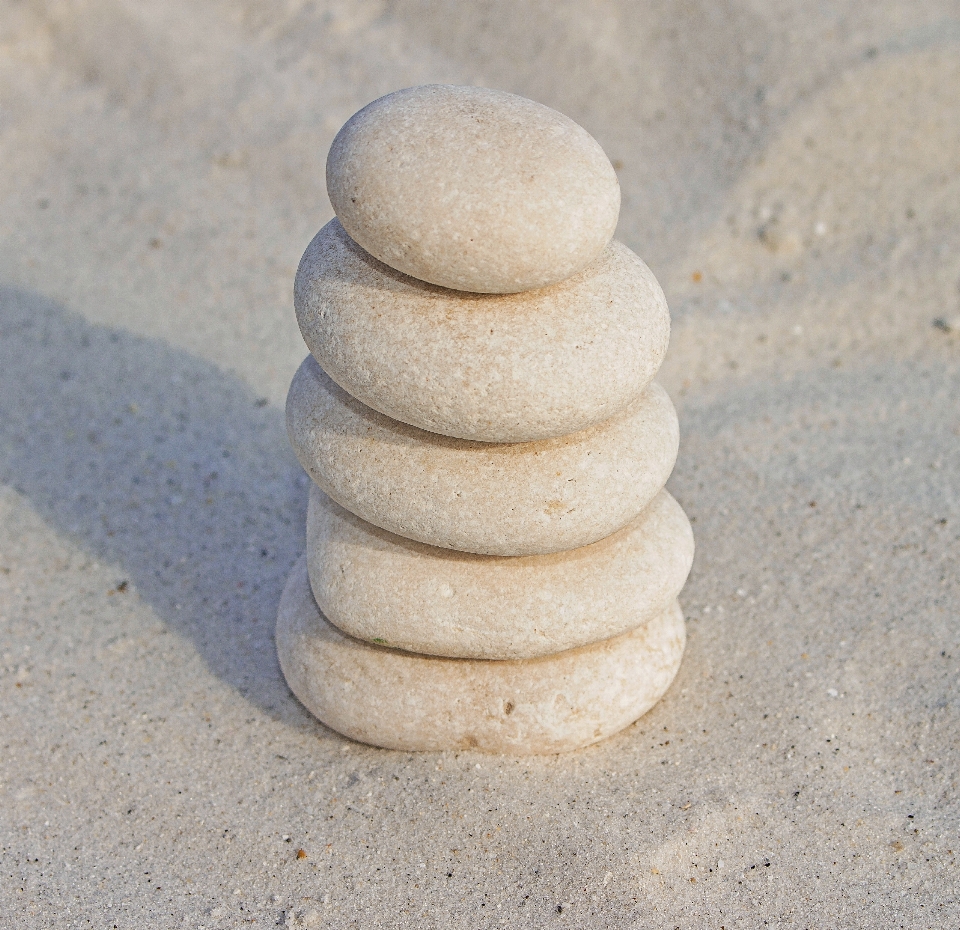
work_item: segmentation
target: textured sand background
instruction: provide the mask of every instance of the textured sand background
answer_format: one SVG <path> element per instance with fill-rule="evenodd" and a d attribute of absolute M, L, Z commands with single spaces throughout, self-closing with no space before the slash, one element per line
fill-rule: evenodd
<path fill-rule="evenodd" d="M 78 3 L 1 0 L 0 26 L 0 927 L 243 927 L 957 927 L 960 910 L 960 12 L 957 0 L 813 3 L 800 0 L 317 0 L 96 0 Z M 424 81 L 475 82 L 524 94 L 565 111 L 593 133 L 616 162 L 625 196 L 619 235 L 653 267 L 671 303 L 675 331 L 662 379 L 679 406 L 683 445 L 670 489 L 695 521 L 699 554 L 682 600 L 689 617 L 689 652 L 667 698 L 629 731 L 578 755 L 515 761 L 468 754 L 408 755 L 354 745 L 320 726 L 293 699 L 279 674 L 271 634 L 283 578 L 303 548 L 306 483 L 283 434 L 282 398 L 304 351 L 290 303 L 294 271 L 305 245 L 331 214 L 321 179 L 334 131 L 360 106 L 387 91 Z"/>

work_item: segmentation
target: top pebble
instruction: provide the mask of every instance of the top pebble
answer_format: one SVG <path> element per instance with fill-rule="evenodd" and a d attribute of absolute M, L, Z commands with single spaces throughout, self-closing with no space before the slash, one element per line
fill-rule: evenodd
<path fill-rule="evenodd" d="M 485 88 L 445 85 L 424 85 L 389 94 L 360 110 L 341 128 L 329 152 L 326 173 L 329 198 L 343 227 L 354 240 L 382 262 L 406 274 L 442 287 L 481 293 L 514 293 L 554 284 L 586 268 L 612 239 L 619 213 L 620 191 L 616 173 L 599 144 L 582 128 L 559 112 L 519 96 Z"/>

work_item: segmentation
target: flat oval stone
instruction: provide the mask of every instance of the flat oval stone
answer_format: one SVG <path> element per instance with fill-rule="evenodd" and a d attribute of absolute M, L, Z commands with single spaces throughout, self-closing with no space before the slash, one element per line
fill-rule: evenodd
<path fill-rule="evenodd" d="M 354 115 L 339 131 L 328 154 L 326 173 L 328 195 L 336 213 L 350 235 L 375 257 L 404 273 L 447 288 L 484 293 L 518 292 L 555 283 L 585 268 L 611 240 L 619 216 L 620 192 L 616 173 L 599 144 L 570 118 L 526 98 L 487 88 L 444 85 L 427 85 L 401 90 L 374 101 Z"/>
<path fill-rule="evenodd" d="M 308 356 L 294 377 L 287 399 L 287 432 L 299 460 L 312 479 L 341 506 L 388 532 L 435 546 L 482 554 L 508 556 L 543 554 L 587 545 L 615 532 L 639 515 L 665 484 L 675 462 L 680 437 L 675 409 L 665 391 L 653 382 L 629 409 L 597 426 L 565 437 L 528 443 L 502 444 L 471 442 L 438 435 L 389 419 L 349 395 L 326 375 L 312 356 Z"/>
<path fill-rule="evenodd" d="M 325 617 L 343 631 L 359 639 L 428 655 L 484 659 L 518 659 L 547 655 L 617 636 L 653 620 L 676 600 L 690 571 L 694 553 L 693 533 L 685 513 L 668 492 L 662 490 L 642 514 L 620 531 L 591 545 L 559 553 L 515 558 L 469 554 L 432 547 L 387 533 L 346 511 L 312 485 L 307 524 L 307 555 L 312 591 Z"/>
<path fill-rule="evenodd" d="M 367 744 L 408 751 L 434 751 L 468 749 L 514 754 L 557 753 L 592 744 L 626 727 L 650 709 L 669 687 L 678 669 L 686 640 L 682 613 L 676 602 L 649 623 L 621 636 L 543 658 L 500 661 L 430 657 L 369 644 L 345 635 L 325 619 L 311 594 L 304 558 L 292 570 L 280 603 L 276 639 L 281 668 L 292 691 L 310 712 L 335 731 Z"/>
<path fill-rule="evenodd" d="M 353 242 L 336 219 L 317 233 L 301 260 L 295 283 L 295 304 L 298 321 L 307 346 L 331 377 L 355 397 L 382 413 L 425 430 L 466 439 L 499 442 L 531 441 L 575 432 L 610 418 L 631 403 L 656 374 L 666 352 L 670 328 L 669 311 L 661 288 L 646 265 L 624 245 L 613 242 L 589 268 L 559 285 L 516 295 L 464 295 L 420 282 L 386 267 Z"/>

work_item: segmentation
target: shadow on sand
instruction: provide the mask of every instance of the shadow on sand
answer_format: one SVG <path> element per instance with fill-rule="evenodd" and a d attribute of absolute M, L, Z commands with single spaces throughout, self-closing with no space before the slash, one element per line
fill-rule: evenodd
<path fill-rule="evenodd" d="M 119 574 L 175 631 L 190 638 L 212 671 L 272 716 L 300 715 L 278 669 L 272 636 L 276 609 L 287 571 L 303 548 L 307 481 L 288 446 L 282 413 L 254 396 L 245 382 L 161 341 L 91 324 L 36 293 L 0 286 L 0 479 L 22 494 L 50 526 L 75 538 L 94 558 L 116 565 Z"/>

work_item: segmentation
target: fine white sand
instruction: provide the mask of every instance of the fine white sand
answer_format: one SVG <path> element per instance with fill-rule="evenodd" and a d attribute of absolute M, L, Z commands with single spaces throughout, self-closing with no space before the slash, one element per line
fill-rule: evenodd
<path fill-rule="evenodd" d="M 0 0 L 0 925 L 25 928 L 446 927 L 956 927 L 960 921 L 960 14 L 955 0 L 769 0 L 202 0 Z M 465 753 L 410 755 L 355 745 L 316 723 L 289 693 L 278 670 L 272 631 L 283 580 L 302 549 L 307 485 L 283 434 L 282 398 L 303 354 L 290 299 L 300 253 L 331 213 L 323 186 L 323 161 L 335 131 L 358 107 L 389 90 L 426 81 L 478 83 L 527 95 L 566 112 L 593 133 L 615 161 L 625 196 L 619 234 L 659 276 L 674 315 L 673 341 L 661 376 L 681 414 L 681 455 L 669 488 L 693 519 L 699 552 L 682 601 L 688 616 L 688 654 L 668 696 L 633 728 L 580 754 L 519 760 Z"/>

